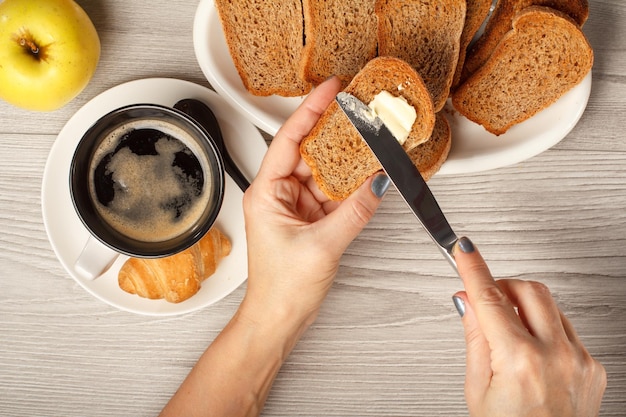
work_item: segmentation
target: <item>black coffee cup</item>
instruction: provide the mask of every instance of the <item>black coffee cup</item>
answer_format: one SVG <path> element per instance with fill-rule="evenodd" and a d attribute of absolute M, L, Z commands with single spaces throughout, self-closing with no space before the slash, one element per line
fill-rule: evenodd
<path fill-rule="evenodd" d="M 86 278 L 93 279 L 105 272 L 119 254 L 137 257 L 162 257 L 175 254 L 193 245 L 210 229 L 218 215 L 223 201 L 225 181 L 222 158 L 216 144 L 198 122 L 179 110 L 155 104 L 136 104 L 117 109 L 98 119 L 84 134 L 75 151 L 70 168 L 70 192 L 76 213 L 95 240 L 90 238 L 75 265 L 76 270 Z"/>

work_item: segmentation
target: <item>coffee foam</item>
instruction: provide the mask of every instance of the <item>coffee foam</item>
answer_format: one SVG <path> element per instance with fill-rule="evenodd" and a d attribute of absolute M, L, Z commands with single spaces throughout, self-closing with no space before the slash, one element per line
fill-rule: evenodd
<path fill-rule="evenodd" d="M 122 234 L 136 240 L 148 242 L 166 241 L 184 233 L 195 225 L 209 203 L 212 184 L 208 162 L 199 146 L 184 130 L 167 122 L 151 120 L 138 120 L 125 125 L 110 133 L 95 154 L 92 161 L 90 184 L 95 184 L 97 178 L 93 178 L 96 166 L 106 158 L 106 174 L 113 181 L 114 199 L 105 205 L 98 200 L 94 186 L 90 186 L 90 192 L 98 213 L 108 224 Z M 156 155 L 136 155 L 127 146 L 117 149 L 123 139 L 143 129 L 153 129 L 161 132 L 154 144 Z M 181 153 L 195 157 L 200 164 L 202 173 L 198 174 L 205 179 L 201 188 L 197 178 L 175 165 L 175 158 Z"/>

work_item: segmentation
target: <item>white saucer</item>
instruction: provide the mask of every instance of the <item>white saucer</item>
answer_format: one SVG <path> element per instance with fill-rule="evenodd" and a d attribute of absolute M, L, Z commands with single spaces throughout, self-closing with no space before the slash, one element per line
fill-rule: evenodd
<path fill-rule="evenodd" d="M 591 91 L 591 72 L 582 82 L 571 90 L 555 103 L 538 114 L 524 122 L 515 126 L 501 136 L 496 136 L 488 132 L 481 126 L 470 121 L 455 111 L 451 104 L 447 103 L 444 113 L 450 122 L 452 131 L 452 148 L 448 157 L 437 175 L 452 175 L 489 170 L 518 163 L 537 155 L 558 143 L 572 130 L 584 112 Z M 302 101 L 303 97 L 282 97 L 278 96 L 260 97 L 248 93 L 243 84 L 232 61 L 223 33 L 221 23 L 213 0 L 200 0 L 195 16 L 193 35 L 195 54 L 202 71 L 215 90 L 254 124 L 271 135 L 275 135 L 277 131 Z"/>
<path fill-rule="evenodd" d="M 94 281 L 86 281 L 75 272 L 73 266 L 89 235 L 74 210 L 69 191 L 69 167 L 75 148 L 84 132 L 101 116 L 116 108 L 135 103 L 151 103 L 172 106 L 182 98 L 192 98 L 202 100 L 213 110 L 220 124 L 225 141 L 233 158 L 250 181 L 257 173 L 262 159 L 267 150 L 267 146 L 259 131 L 249 122 L 213 91 L 193 83 L 175 79 L 154 78 L 134 81 L 117 86 L 97 96 L 78 111 L 67 123 L 59 134 L 51 150 L 45 168 L 42 186 L 42 205 L 44 224 L 50 241 L 56 255 L 67 272 L 85 289 L 99 299 L 122 310 L 141 314 L 165 316 L 186 313 L 211 305 L 229 294 L 247 279 L 247 256 L 242 203 L 243 193 L 227 175 L 226 191 L 222 208 L 216 224 L 232 241 L 232 253 L 220 263 L 215 274 L 204 281 L 199 292 L 188 300 L 175 304 L 160 300 L 149 300 L 128 294 L 120 289 L 117 282 L 117 274 L 126 257 L 121 255 L 110 270 Z"/>

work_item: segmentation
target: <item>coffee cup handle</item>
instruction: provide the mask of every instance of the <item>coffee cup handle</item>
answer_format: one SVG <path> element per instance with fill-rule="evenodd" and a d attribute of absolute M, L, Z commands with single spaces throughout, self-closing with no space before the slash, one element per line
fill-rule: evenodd
<path fill-rule="evenodd" d="M 106 272 L 113 264 L 119 255 L 119 253 L 103 244 L 91 235 L 89 237 L 82 251 L 74 265 L 75 271 L 83 278 L 90 280 L 94 280 Z"/>

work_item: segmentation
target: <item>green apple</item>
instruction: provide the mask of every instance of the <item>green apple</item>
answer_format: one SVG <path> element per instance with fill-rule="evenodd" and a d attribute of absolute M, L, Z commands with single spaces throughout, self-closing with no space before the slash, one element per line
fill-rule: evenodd
<path fill-rule="evenodd" d="M 86 86 L 94 74 L 100 55 L 100 41 L 94 25 L 83 9 L 72 0 L 0 0 L 0 98 L 14 105 L 31 110 L 50 111 L 62 107 L 79 94 Z"/>

